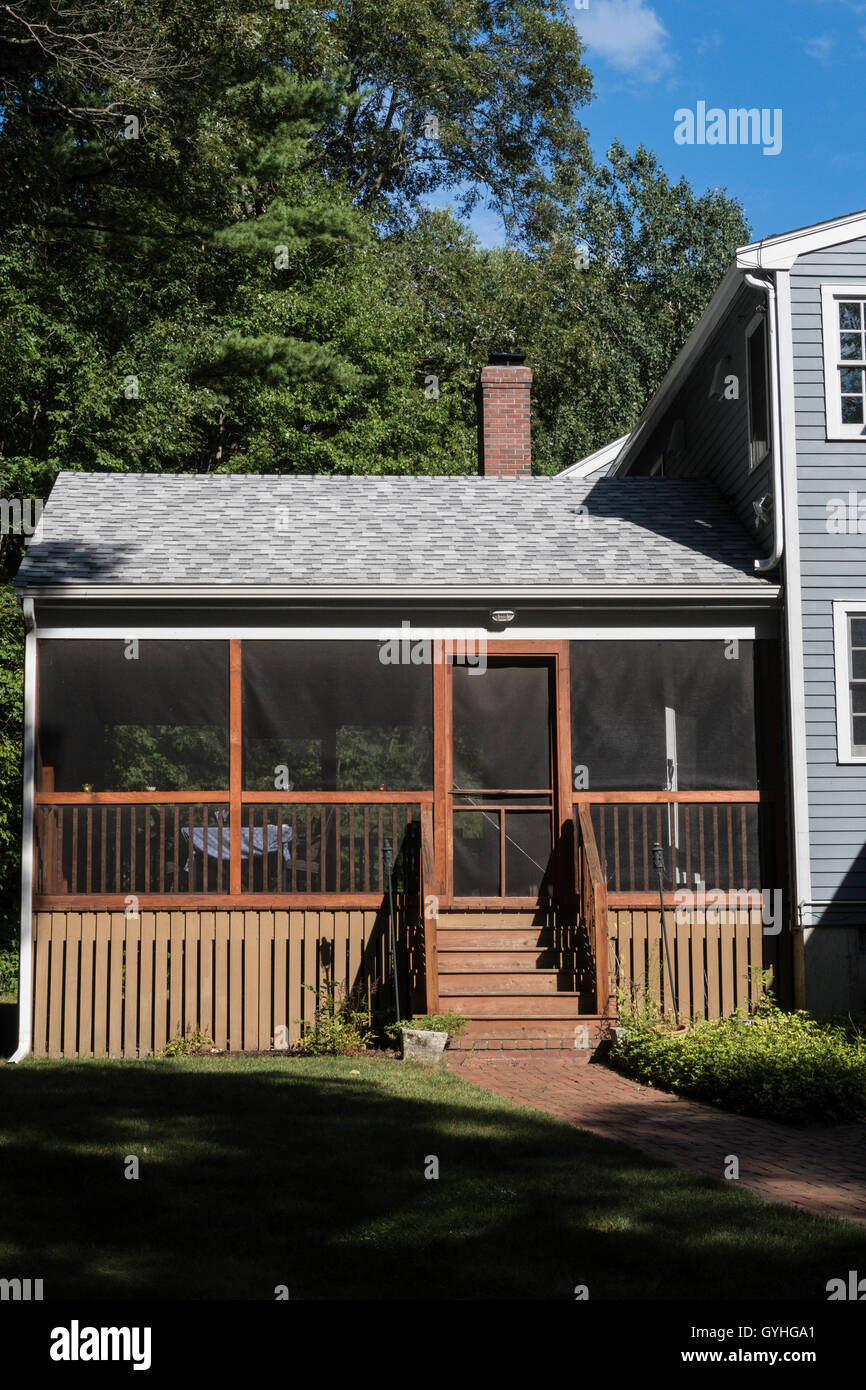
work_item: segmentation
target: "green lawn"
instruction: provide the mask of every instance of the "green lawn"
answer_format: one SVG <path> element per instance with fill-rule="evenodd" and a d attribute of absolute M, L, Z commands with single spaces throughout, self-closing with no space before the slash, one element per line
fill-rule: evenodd
<path fill-rule="evenodd" d="M 0 1068 L 0 1189 L 3 1195 L 0 1277 L 43 1277 L 46 1298 L 273 1299 L 275 1285 L 288 1285 L 292 1299 L 572 1299 L 575 1284 L 588 1284 L 591 1298 L 826 1298 L 826 1280 L 866 1266 L 866 1232 L 845 1223 L 823 1221 L 762 1200 L 733 1184 L 688 1174 L 477 1089 L 448 1072 L 377 1059 L 283 1059 L 33 1062 Z M 124 1179 L 124 1156 L 140 1157 L 140 1180 Z M 428 1154 L 439 1158 L 439 1180 L 423 1176 Z"/>

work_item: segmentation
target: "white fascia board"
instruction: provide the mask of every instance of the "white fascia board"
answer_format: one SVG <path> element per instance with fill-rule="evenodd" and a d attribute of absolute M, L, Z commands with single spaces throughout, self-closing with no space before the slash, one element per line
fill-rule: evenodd
<path fill-rule="evenodd" d="M 603 466 L 614 462 L 630 438 L 630 434 L 625 434 L 582 459 L 568 466 L 555 475 L 557 478 L 572 477 L 585 477 Z"/>
<path fill-rule="evenodd" d="M 506 582 L 498 586 L 455 587 L 388 586 L 366 587 L 355 586 L 299 587 L 294 586 L 192 585 L 162 586 L 146 585 L 78 584 L 36 586 L 20 591 L 23 596 L 39 602 L 81 603 L 131 601 L 149 604 L 169 604 L 192 599 L 215 605 L 225 602 L 237 604 L 256 603 L 264 599 L 308 608 L 330 602 L 374 599 L 379 605 L 403 599 L 464 603 L 476 600 L 503 602 L 508 599 L 587 602 L 613 608 L 663 600 L 676 604 L 684 600 L 704 607 L 733 602 L 750 607 L 774 606 L 780 593 L 779 586 L 758 581 L 740 583 L 723 584 L 515 586 Z"/>
<path fill-rule="evenodd" d="M 742 269 L 789 270 L 799 256 L 866 236 L 866 211 L 859 211 L 842 217 L 749 244 L 738 249 L 736 263 Z"/>
<path fill-rule="evenodd" d="M 187 641 L 203 640 L 292 641 L 382 641 L 410 637 L 414 639 L 445 640 L 469 635 L 482 636 L 493 647 L 498 641 L 603 640 L 679 640 L 721 642 L 754 640 L 763 634 L 765 625 L 747 621 L 733 621 L 721 626 L 716 622 L 697 625 L 695 620 L 691 626 L 672 626 L 649 622 L 641 626 L 615 624 L 606 626 L 579 624 L 568 621 L 556 626 L 507 628 L 492 631 L 483 627 L 429 626 L 416 622 L 402 626 L 380 624 L 376 626 L 252 627 L 241 624 L 230 627 L 138 625 L 96 627 L 74 626 L 39 629 L 39 640 L 99 640 L 128 642 L 132 638 Z"/>

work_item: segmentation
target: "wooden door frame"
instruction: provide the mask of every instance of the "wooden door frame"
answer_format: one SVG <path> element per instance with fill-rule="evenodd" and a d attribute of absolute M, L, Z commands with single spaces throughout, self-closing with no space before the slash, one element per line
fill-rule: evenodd
<path fill-rule="evenodd" d="M 434 666 L 434 823 L 436 874 L 440 907 L 538 907 L 536 899 L 508 898 L 455 898 L 453 888 L 453 716 L 451 670 L 446 658 L 452 647 L 447 640 L 443 644 L 441 659 Z M 552 760 L 553 846 L 557 844 L 564 827 L 573 817 L 571 757 L 570 679 L 570 644 L 568 640 L 548 639 L 542 640 L 494 639 L 487 646 L 487 659 L 512 656 L 543 660 L 552 665 L 552 689 L 553 703 L 551 727 L 555 745 Z"/>

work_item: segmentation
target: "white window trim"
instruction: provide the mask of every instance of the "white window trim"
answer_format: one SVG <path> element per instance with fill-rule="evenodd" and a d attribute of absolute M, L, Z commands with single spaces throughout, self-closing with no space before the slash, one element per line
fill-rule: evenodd
<path fill-rule="evenodd" d="M 747 434 L 748 472 L 752 473 L 765 462 L 771 451 L 772 446 L 771 431 L 771 392 L 769 350 L 769 337 L 766 312 L 757 312 L 748 324 L 745 334 L 745 358 L 747 389 Z M 750 359 L 750 340 L 762 322 L 765 326 L 764 351 L 765 379 L 765 417 L 766 446 L 760 457 L 752 459 L 751 418 L 751 409 L 752 389 Z"/>
<path fill-rule="evenodd" d="M 866 424 L 847 424 L 842 422 L 840 392 L 835 388 L 840 360 L 836 353 L 839 335 L 837 301 L 841 299 L 866 299 L 866 284 L 844 284 L 832 283 L 821 285 L 825 409 L 826 413 L 826 439 L 831 440 L 866 439 Z"/>
<path fill-rule="evenodd" d="M 850 652 L 848 636 L 848 618 L 853 615 L 866 615 L 866 600 L 845 600 L 833 603 L 834 654 L 837 736 L 837 760 L 838 764 L 866 765 L 866 754 L 860 755 L 852 752 L 850 685 Z"/>

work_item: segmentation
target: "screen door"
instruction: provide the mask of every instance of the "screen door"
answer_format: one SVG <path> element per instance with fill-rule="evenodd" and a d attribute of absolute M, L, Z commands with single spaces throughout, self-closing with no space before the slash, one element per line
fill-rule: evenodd
<path fill-rule="evenodd" d="M 550 878 L 553 835 L 553 670 L 550 660 L 490 657 L 486 670 L 456 664 L 451 667 L 452 697 L 452 779 L 451 794 L 453 890 L 454 898 L 544 898 Z"/>

